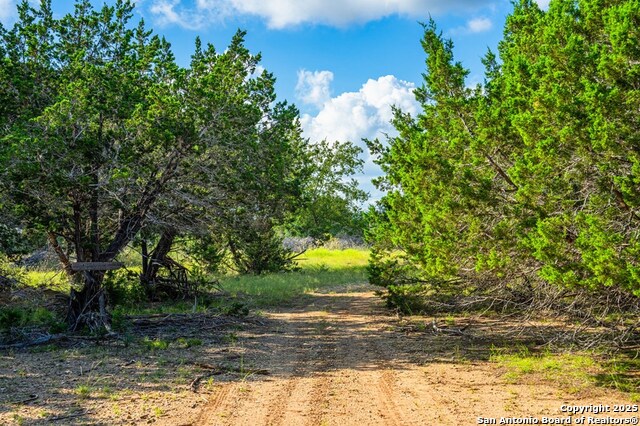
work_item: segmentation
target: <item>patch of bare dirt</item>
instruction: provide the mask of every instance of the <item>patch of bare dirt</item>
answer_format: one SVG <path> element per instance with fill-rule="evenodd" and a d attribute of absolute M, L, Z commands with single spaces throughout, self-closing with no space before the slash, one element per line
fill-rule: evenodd
<path fill-rule="evenodd" d="M 236 345 L 238 331 L 246 327 L 258 327 L 262 319 L 256 318 L 241 319 L 200 314 L 190 315 L 155 315 L 134 319 L 130 334 L 124 336 L 124 340 L 110 340 L 98 343 L 78 337 L 60 341 L 55 345 L 40 346 L 29 349 L 0 352 L 0 425 L 38 425 L 42 424 L 89 425 L 188 424 L 208 401 L 212 382 L 207 379 L 198 384 L 198 393 L 192 391 L 191 383 L 209 373 L 211 363 L 217 367 L 216 378 L 239 379 L 238 366 L 242 350 Z"/>
<path fill-rule="evenodd" d="M 171 342 L 168 348 L 152 350 L 137 343 L 126 348 L 121 345 L 7 354 L 0 357 L 0 424 L 52 424 L 57 424 L 266 425 L 476 425 L 479 418 L 517 417 L 565 417 L 561 405 L 619 404 L 632 402 L 623 394 L 591 386 L 578 388 L 538 379 L 507 379 L 500 367 L 488 361 L 492 345 L 503 347 L 522 343 L 535 344 L 535 340 L 512 336 L 513 325 L 499 320 L 456 318 L 438 321 L 435 331 L 430 318 L 405 320 L 389 313 L 369 286 L 353 286 L 307 296 L 294 307 L 267 312 L 262 317 L 216 326 L 213 318 L 149 328 L 150 338 Z M 185 339 L 202 339 L 201 345 L 186 347 Z M 30 401 L 28 396 L 37 394 L 38 398 Z M 91 388 L 85 395 L 83 386 Z"/>
<path fill-rule="evenodd" d="M 491 345 L 514 345 L 518 340 L 508 334 L 509 325 L 499 321 L 459 319 L 446 329 L 443 323 L 435 333 L 431 323 L 424 319 L 410 323 L 390 315 L 369 287 L 359 291 L 312 295 L 311 301 L 297 308 L 267 314 L 269 324 L 265 329 L 243 332 L 244 363 L 272 371 L 270 378 L 247 377 L 244 381 L 218 384 L 213 397 L 193 424 L 200 425 L 478 425 L 478 417 L 494 418 L 509 417 L 567 417 L 560 410 L 561 405 L 616 404 L 628 402 L 623 395 L 590 387 L 586 390 L 540 382 L 514 383 L 503 378 L 503 372 L 488 360 Z"/>

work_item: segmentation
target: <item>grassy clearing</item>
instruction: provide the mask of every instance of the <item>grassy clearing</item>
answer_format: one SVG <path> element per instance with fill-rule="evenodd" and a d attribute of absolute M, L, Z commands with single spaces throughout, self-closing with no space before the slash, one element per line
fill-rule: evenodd
<path fill-rule="evenodd" d="M 121 317 L 128 315 L 141 315 L 163 313 L 188 313 L 207 312 L 212 310 L 233 315 L 245 315 L 249 308 L 262 308 L 286 305 L 304 296 L 305 293 L 321 289 L 350 284 L 367 282 L 366 266 L 368 262 L 369 251 L 360 249 L 330 250 L 321 248 L 308 251 L 299 258 L 300 271 L 262 275 L 236 275 L 210 276 L 209 279 L 218 279 L 223 289 L 237 300 L 227 299 L 170 301 L 159 303 L 148 303 L 143 301 L 135 277 L 127 279 L 126 274 L 120 274 L 122 279 L 115 277 L 111 281 L 117 286 L 111 298 L 121 302 L 112 310 L 116 324 Z M 129 271 L 137 272 L 136 268 L 130 267 Z"/>
<path fill-rule="evenodd" d="M 534 354 L 525 347 L 520 347 L 515 351 L 503 348 L 492 348 L 491 360 L 505 369 L 504 377 L 508 382 L 516 383 L 527 377 L 541 379 L 559 384 L 571 392 L 575 393 L 587 390 L 594 386 L 612 388 L 628 393 L 634 401 L 640 401 L 640 377 L 636 376 L 640 366 L 640 361 L 634 356 L 621 355 L 612 359 L 602 360 L 602 354 L 573 352 L 553 353 L 549 350 Z"/>
<path fill-rule="evenodd" d="M 368 250 L 349 249 L 345 250 L 329 250 L 321 248 L 308 251 L 299 258 L 301 270 L 296 272 L 273 274 L 258 276 L 242 276 L 222 277 L 221 282 L 224 289 L 234 295 L 241 295 L 249 298 L 251 305 L 257 307 L 275 306 L 288 304 L 302 296 L 306 293 L 324 288 L 355 283 L 362 283 L 367 281 L 366 267 L 369 254 Z"/>
<path fill-rule="evenodd" d="M 369 250 L 365 249 L 356 249 L 334 250 L 323 248 L 314 249 L 306 251 L 302 256 L 298 258 L 300 265 L 303 270 L 308 269 L 312 269 L 316 267 L 323 267 L 331 269 L 343 269 L 364 268 L 368 264 L 369 256 Z"/>
<path fill-rule="evenodd" d="M 70 283 L 68 278 L 63 271 L 47 271 L 31 270 L 25 272 L 25 284 L 31 287 L 45 287 L 52 290 L 67 293 L 70 289 Z"/>
<path fill-rule="evenodd" d="M 241 275 L 210 276 L 209 279 L 219 279 L 223 288 L 233 296 L 238 296 L 238 300 L 194 300 L 170 301 L 159 303 L 147 303 L 137 279 L 141 267 L 133 264 L 124 269 L 109 273 L 105 282 L 109 292 L 111 302 L 115 304 L 112 312 L 116 326 L 120 323 L 122 318 L 128 315 L 139 315 L 163 313 L 191 313 L 217 311 L 227 314 L 240 315 L 246 314 L 248 308 L 262 308 L 289 304 L 309 292 L 331 287 L 357 283 L 363 283 L 367 281 L 366 267 L 370 251 L 362 249 L 335 250 L 321 248 L 308 251 L 298 258 L 300 270 L 295 272 L 260 275 Z M 62 272 L 33 270 L 24 272 L 28 286 L 52 289 L 67 294 L 70 286 L 68 279 Z M 41 323 L 36 319 L 30 320 L 31 312 L 24 312 L 20 321 L 21 325 Z M 5 318 L 4 323 L 13 323 L 13 318 Z"/>

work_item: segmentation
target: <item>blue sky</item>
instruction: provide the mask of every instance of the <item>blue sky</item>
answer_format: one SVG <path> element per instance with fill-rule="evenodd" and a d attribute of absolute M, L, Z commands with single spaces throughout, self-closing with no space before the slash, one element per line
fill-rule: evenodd
<path fill-rule="evenodd" d="M 494 50 L 501 37 L 505 18 L 512 8 L 510 0 L 179 0 L 136 0 L 136 11 L 156 33 L 163 35 L 171 42 L 178 61 L 186 67 L 197 35 L 220 50 L 224 49 L 237 29 L 247 30 L 246 45 L 251 51 L 263 53 L 262 66 L 276 75 L 278 96 L 296 104 L 300 110 L 305 135 L 311 139 L 350 140 L 364 146 L 360 140 L 394 132 L 388 122 L 391 117 L 390 108 L 392 103 L 413 114 L 419 112 L 411 91 L 421 83 L 425 57 L 420 45 L 422 29 L 418 22 L 426 22 L 431 15 L 445 35 L 454 41 L 456 58 L 471 70 L 468 85 L 483 81 L 483 70 L 480 60 L 489 46 Z M 368 181 L 380 172 L 365 152 L 365 174 L 358 178 L 374 200 L 380 196 Z M 15 0 L 0 0 L 0 21 L 10 25 L 15 18 Z M 63 14 L 71 9 L 73 2 L 69 0 L 53 0 L 54 13 Z M 544 9 L 549 0 L 537 0 Z M 98 6 L 103 1 L 93 1 Z"/>

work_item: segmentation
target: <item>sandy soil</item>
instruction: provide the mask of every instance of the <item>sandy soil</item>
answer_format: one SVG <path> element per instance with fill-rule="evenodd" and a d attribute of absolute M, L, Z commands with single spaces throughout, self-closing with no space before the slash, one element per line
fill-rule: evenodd
<path fill-rule="evenodd" d="M 260 335 L 247 335 L 244 361 L 272 372 L 268 379 L 250 380 L 221 384 L 193 424 L 207 425 L 478 425 L 478 417 L 495 418 L 499 425 L 500 417 L 567 417 L 560 410 L 561 405 L 616 404 L 626 402 L 621 395 L 592 389 L 564 389 L 565 385 L 546 383 L 513 383 L 502 378 L 502 371 L 486 361 L 491 340 L 509 345 L 491 322 L 473 324 L 460 336 L 437 333 L 427 327 L 419 328 L 391 316 L 371 290 L 312 295 L 311 301 L 297 309 L 268 314 L 272 326 Z"/>
<path fill-rule="evenodd" d="M 508 347 L 519 342 L 507 332 L 512 325 L 499 320 L 448 319 L 449 330 L 468 326 L 461 336 L 432 331 L 431 318 L 400 319 L 386 310 L 370 286 L 355 286 L 307 296 L 294 306 L 225 325 L 213 324 L 212 319 L 169 324 L 155 337 L 176 342 L 179 336 L 199 336 L 204 344 L 184 349 L 174 342 L 165 350 L 148 352 L 137 346 L 69 349 L 35 353 L 29 352 L 0 354 L 0 424 L 201 425 L 479 425 L 478 417 L 495 419 L 499 425 L 501 417 L 567 418 L 560 410 L 561 405 L 578 405 L 631 403 L 622 393 L 573 383 L 555 383 L 532 376 L 512 380 L 499 366 L 488 361 L 491 346 Z M 629 414 L 608 413 L 614 418 L 633 417 Z M 90 388 L 85 395 L 78 387 L 84 384 Z M 27 401 L 33 393 L 39 395 L 35 401 Z"/>

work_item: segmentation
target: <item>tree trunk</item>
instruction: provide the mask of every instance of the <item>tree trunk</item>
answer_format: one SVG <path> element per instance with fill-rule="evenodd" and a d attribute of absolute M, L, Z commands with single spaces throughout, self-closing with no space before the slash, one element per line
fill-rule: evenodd
<path fill-rule="evenodd" d="M 170 228 L 164 230 L 155 248 L 149 254 L 147 251 L 147 245 L 145 241 L 143 244 L 143 258 L 142 273 L 140 277 L 140 281 L 149 299 L 153 299 L 155 296 L 157 276 L 160 268 L 164 263 L 166 258 L 172 247 L 176 235 L 176 231 Z"/>
<path fill-rule="evenodd" d="M 83 282 L 82 290 L 78 291 L 72 288 L 70 296 L 69 305 L 67 316 L 67 320 L 70 330 L 75 331 L 86 326 L 93 332 L 99 332 L 105 330 L 110 333 L 110 317 L 106 309 L 106 295 L 102 286 L 102 282 L 104 278 L 105 271 L 86 271 L 79 275 Z"/>

